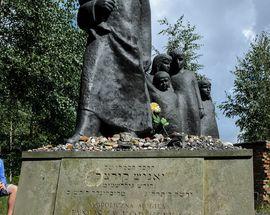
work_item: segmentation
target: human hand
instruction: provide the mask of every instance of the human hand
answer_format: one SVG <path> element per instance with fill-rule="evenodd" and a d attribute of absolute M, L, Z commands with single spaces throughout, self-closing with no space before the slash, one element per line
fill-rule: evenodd
<path fill-rule="evenodd" d="M 5 185 L 3 184 L 5 183 L 0 182 L 0 190 L 5 189 L 6 189 Z"/>

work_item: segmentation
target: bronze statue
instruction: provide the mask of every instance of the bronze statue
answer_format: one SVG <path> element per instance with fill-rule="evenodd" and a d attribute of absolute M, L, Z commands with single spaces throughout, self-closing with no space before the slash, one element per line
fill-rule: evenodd
<path fill-rule="evenodd" d="M 182 123 L 181 114 L 179 111 L 179 106 L 177 96 L 174 91 L 171 84 L 171 80 L 170 76 L 167 72 L 163 71 L 159 71 L 154 75 L 153 80 L 153 85 L 155 88 L 151 90 L 150 91 L 151 102 L 155 102 L 158 103 L 161 109 L 160 117 L 164 117 L 169 123 L 169 125 L 165 127 L 167 134 L 171 134 L 175 132 L 177 132 L 181 133 L 182 131 Z"/>
<path fill-rule="evenodd" d="M 147 77 L 147 85 L 149 90 L 151 101 L 158 103 L 161 109 L 160 117 L 164 117 L 170 123 L 166 128 L 167 133 L 170 134 L 174 132 L 182 132 L 182 126 L 181 113 L 179 113 L 178 100 L 176 95 L 172 87 L 171 83 L 171 79 L 169 74 L 170 66 L 172 59 L 170 55 L 164 54 L 158 54 L 153 60 L 151 73 Z"/>
<path fill-rule="evenodd" d="M 166 72 L 168 73 L 170 69 L 170 65 L 172 60 L 171 56 L 170 56 L 166 54 L 159 54 L 154 57 L 150 74 L 148 73 L 146 73 L 146 77 L 147 85 L 150 95 L 153 92 L 155 92 L 157 88 L 153 85 L 153 78 L 155 74 L 162 71 L 162 72 Z"/>
<path fill-rule="evenodd" d="M 202 100 L 205 112 L 205 116 L 202 118 L 201 123 L 201 135 L 207 136 L 211 136 L 215 138 L 219 138 L 219 134 L 216 120 L 215 113 L 215 107 L 212 101 L 211 96 L 211 84 L 209 80 L 204 79 L 199 81 L 199 87 Z"/>
<path fill-rule="evenodd" d="M 158 54 L 153 60 L 151 73 L 149 74 L 154 75 L 158 72 L 161 71 L 169 72 L 170 68 L 170 65 L 172 60 L 171 56 L 170 56 L 166 54 Z"/>
<path fill-rule="evenodd" d="M 164 92 L 169 91 L 173 92 L 173 90 L 171 84 L 171 79 L 168 73 L 164 71 L 160 71 L 156 73 L 153 78 L 153 84 L 159 91 Z"/>
<path fill-rule="evenodd" d="M 110 135 L 117 132 L 126 131 L 142 134 L 150 130 L 152 124 L 151 120 L 150 101 L 146 85 L 145 72 L 151 63 L 151 26 L 150 7 L 149 0 L 79 0 L 80 6 L 78 14 L 78 26 L 88 32 L 89 36 L 84 57 L 84 63 L 81 81 L 80 100 L 78 109 L 76 129 L 75 134 L 66 142 L 73 143 L 78 141 L 80 136 L 84 136 Z"/>
<path fill-rule="evenodd" d="M 185 133 L 195 135 L 201 135 L 201 119 L 204 115 L 204 110 L 201 99 L 197 80 L 194 72 L 187 70 L 183 68 L 184 62 L 184 54 L 181 49 L 177 49 L 172 51 L 169 53 L 172 58 L 171 66 L 170 69 L 170 73 L 173 87 L 176 94 L 178 98 L 178 102 L 182 120 L 182 131 Z"/>

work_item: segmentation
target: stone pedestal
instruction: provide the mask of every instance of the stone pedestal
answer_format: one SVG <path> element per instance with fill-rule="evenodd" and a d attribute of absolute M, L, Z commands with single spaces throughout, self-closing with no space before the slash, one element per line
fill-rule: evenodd
<path fill-rule="evenodd" d="M 207 151 L 181 151 L 151 151 L 129 152 L 71 152 L 39 153 L 24 153 L 18 192 L 14 215 L 34 215 L 38 214 L 53 215 L 166 215 L 254 215 L 252 155 L 252 151 L 248 150 L 211 152 Z"/>

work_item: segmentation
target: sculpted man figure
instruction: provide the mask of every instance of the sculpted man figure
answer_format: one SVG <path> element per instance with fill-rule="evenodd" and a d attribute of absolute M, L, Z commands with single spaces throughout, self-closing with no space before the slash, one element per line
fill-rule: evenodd
<path fill-rule="evenodd" d="M 205 79 L 206 80 L 200 80 L 199 83 L 199 87 L 202 100 L 205 112 L 205 116 L 202 118 L 201 123 L 201 135 L 207 136 L 211 136 L 215 138 L 219 138 L 219 134 L 216 120 L 215 113 L 215 107 L 212 101 L 211 96 L 211 85 L 210 81 Z"/>
<path fill-rule="evenodd" d="M 79 0 L 80 6 L 78 14 L 78 23 L 79 27 L 87 31 L 89 35 L 85 55 L 81 83 L 80 99 L 78 111 L 78 116 L 75 134 L 66 142 L 73 143 L 79 140 L 80 136 L 86 136 L 109 135 L 116 132 L 127 131 L 142 134 L 151 129 L 151 120 L 150 101 L 146 85 L 145 76 L 144 71 L 148 69 L 151 61 L 151 26 L 150 7 L 149 0 Z"/>
<path fill-rule="evenodd" d="M 197 80 L 194 72 L 184 69 L 184 54 L 181 49 L 177 49 L 172 51 L 169 53 L 172 58 L 172 61 L 170 69 L 170 73 L 173 87 L 177 95 L 180 111 L 182 115 L 182 119 L 183 132 L 189 134 L 196 135 L 200 135 L 201 131 L 201 119 L 204 115 L 204 111 L 201 99 Z"/>

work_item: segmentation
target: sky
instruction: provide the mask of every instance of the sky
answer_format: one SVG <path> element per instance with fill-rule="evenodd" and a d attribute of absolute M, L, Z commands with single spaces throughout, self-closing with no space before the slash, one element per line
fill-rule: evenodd
<path fill-rule="evenodd" d="M 233 88 L 234 76 L 231 72 L 237 63 L 237 57 L 242 58 L 249 48 L 250 42 L 254 39 L 256 35 L 265 30 L 270 31 L 270 0 L 150 0 L 152 15 L 152 42 L 155 47 L 162 52 L 166 43 L 166 37 L 159 35 L 158 34 L 162 28 L 156 21 L 166 16 L 170 23 L 174 23 L 183 14 L 185 20 L 196 26 L 197 33 L 203 36 L 201 42 L 203 46 L 199 52 L 203 55 L 198 61 L 205 66 L 199 73 L 204 74 L 212 80 L 212 97 L 215 104 L 217 105 L 226 100 L 226 90 L 229 94 Z M 228 141 L 234 143 L 237 141 L 237 137 L 239 130 L 235 125 L 235 119 L 226 118 L 221 110 L 216 107 L 217 119 L 221 140 Z"/>

